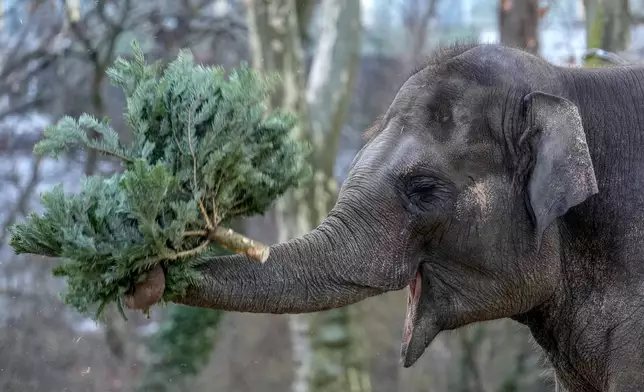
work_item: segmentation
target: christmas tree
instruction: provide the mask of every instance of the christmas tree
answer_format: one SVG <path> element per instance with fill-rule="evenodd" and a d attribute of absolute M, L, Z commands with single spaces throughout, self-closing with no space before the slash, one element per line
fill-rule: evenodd
<path fill-rule="evenodd" d="M 26 253 L 65 259 L 53 272 L 68 279 L 64 301 L 84 314 L 93 310 L 98 318 L 107 304 L 115 302 L 123 312 L 123 298 L 160 262 L 166 273 L 162 302 L 184 294 L 189 285 L 198 284 L 202 278 L 195 268 L 196 263 L 208 262 L 222 248 L 245 254 L 262 262 L 266 260 L 269 248 L 223 227 L 232 219 L 263 213 L 280 196 L 290 188 L 298 186 L 309 173 L 306 163 L 307 147 L 293 138 L 291 130 L 296 124 L 295 116 L 287 113 L 267 112 L 265 103 L 276 77 L 261 76 L 244 64 L 227 75 L 221 67 L 207 67 L 196 64 L 189 51 L 181 51 L 176 59 L 165 66 L 159 63 L 147 64 L 139 46 L 133 42 L 133 60 L 118 58 L 107 72 L 110 81 L 124 91 L 126 100 L 125 122 L 134 136 L 126 146 L 108 122 L 83 113 L 77 120 L 67 116 L 48 128 L 33 150 L 38 154 L 48 154 L 55 158 L 73 149 L 93 149 L 121 160 L 124 170 L 109 177 L 91 176 L 83 179 L 79 194 L 67 194 L 60 185 L 41 195 L 44 213 L 40 215 L 32 213 L 25 222 L 11 227 L 11 245 L 16 253 Z M 88 136 L 92 130 L 99 134 L 99 139 Z"/>

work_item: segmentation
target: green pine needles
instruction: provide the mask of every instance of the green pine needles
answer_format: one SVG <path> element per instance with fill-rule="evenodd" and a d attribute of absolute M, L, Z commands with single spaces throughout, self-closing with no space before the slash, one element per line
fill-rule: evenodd
<path fill-rule="evenodd" d="M 133 134 L 133 141 L 125 146 L 109 124 L 84 113 L 78 120 L 66 116 L 45 131 L 44 138 L 34 148 L 35 154 L 49 154 L 54 158 L 73 149 L 92 149 L 121 159 L 125 171 L 108 177 L 91 176 L 83 179 L 81 192 L 67 195 L 59 185 L 41 196 L 45 211 L 43 215 L 31 214 L 25 222 L 13 226 L 11 244 L 17 254 L 26 253 L 61 258 L 65 261 L 53 274 L 67 277 L 68 286 L 64 301 L 83 313 L 93 310 L 99 317 L 105 305 L 116 302 L 122 312 L 123 299 L 154 265 L 162 263 L 166 272 L 166 286 L 162 300 L 166 301 L 183 294 L 189 285 L 198 284 L 201 277 L 193 267 L 207 258 L 216 245 L 264 262 L 268 256 L 267 247 L 221 226 L 232 219 L 263 213 L 280 196 L 289 189 L 298 186 L 310 172 L 306 161 L 307 147 L 292 137 L 296 119 L 293 115 L 267 111 L 265 103 L 275 78 L 261 76 L 244 64 L 227 75 L 223 68 L 198 66 L 189 52 L 183 50 L 176 59 L 164 67 L 157 63 L 147 65 L 140 47 L 133 41 L 133 61 L 118 58 L 107 73 L 111 82 L 123 89 L 127 100 L 126 123 Z M 92 130 L 101 136 L 95 139 L 89 135 Z"/>

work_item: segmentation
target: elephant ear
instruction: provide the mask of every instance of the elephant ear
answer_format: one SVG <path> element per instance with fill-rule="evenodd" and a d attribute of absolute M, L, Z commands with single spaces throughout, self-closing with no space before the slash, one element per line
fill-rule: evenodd
<path fill-rule="evenodd" d="M 542 92 L 531 92 L 524 97 L 528 129 L 522 142 L 529 142 L 533 153 L 534 164 L 528 180 L 527 188 L 531 208 L 534 215 L 538 241 L 539 244 L 543 233 L 556 218 L 563 215 L 571 208 L 581 203 L 598 192 L 597 182 L 585 135 L 579 110 L 575 104 L 564 98 Z"/>

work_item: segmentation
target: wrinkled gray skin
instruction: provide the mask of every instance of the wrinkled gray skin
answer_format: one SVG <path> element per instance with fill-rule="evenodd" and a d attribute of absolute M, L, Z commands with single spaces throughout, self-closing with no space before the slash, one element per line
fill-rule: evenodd
<path fill-rule="evenodd" d="M 241 256 L 224 257 L 202 266 L 209 284 L 195 289 L 178 302 L 194 306 L 246 312 L 273 313 L 313 312 L 344 306 L 378 294 L 410 287 L 408 320 L 405 325 L 401 357 L 404 367 L 412 366 L 439 332 L 486 320 L 511 318 L 527 325 L 556 368 L 558 378 L 569 391 L 644 391 L 644 94 L 644 68 L 623 66 L 603 69 L 570 69 L 557 67 L 524 52 L 495 45 L 467 45 L 444 49 L 406 80 L 381 120 L 374 125 L 369 141 L 356 156 L 335 206 L 321 226 L 303 237 L 272 247 L 272 255 L 264 265 Z"/>

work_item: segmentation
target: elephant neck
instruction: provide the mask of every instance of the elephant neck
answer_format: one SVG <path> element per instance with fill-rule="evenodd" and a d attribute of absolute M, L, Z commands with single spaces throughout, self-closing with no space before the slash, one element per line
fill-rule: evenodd
<path fill-rule="evenodd" d="M 619 305 L 614 302 L 607 301 L 606 297 L 596 292 L 592 292 L 587 297 L 578 299 L 587 301 L 588 305 L 574 306 L 567 304 L 546 304 L 516 319 L 528 326 L 536 342 L 542 347 L 555 370 L 558 381 L 569 391 L 587 392 L 608 391 L 637 391 L 644 385 L 644 376 L 641 372 L 629 370 L 644 368 L 644 358 L 643 330 L 644 311 L 638 310 L 615 317 L 614 313 L 621 312 Z M 596 306 L 602 302 L 608 303 L 603 306 Z"/>
<path fill-rule="evenodd" d="M 589 391 L 618 390 L 622 391 L 639 390 L 644 384 L 644 375 L 639 372 L 624 372 L 626 369 L 644 369 L 644 309 L 640 305 L 644 296 L 644 279 L 621 264 L 628 261 L 628 256 L 620 257 L 619 247 L 608 245 L 606 233 L 592 230 L 592 226 L 578 216 L 567 216 L 576 223 L 570 226 L 563 218 L 556 227 L 560 250 L 559 259 L 561 274 L 557 288 L 548 301 L 514 319 L 528 326 L 536 342 L 543 348 L 556 371 L 558 379 L 568 391 Z M 573 210 L 570 214 L 574 215 L 577 211 Z M 628 388 L 637 385 L 636 389 Z"/>

